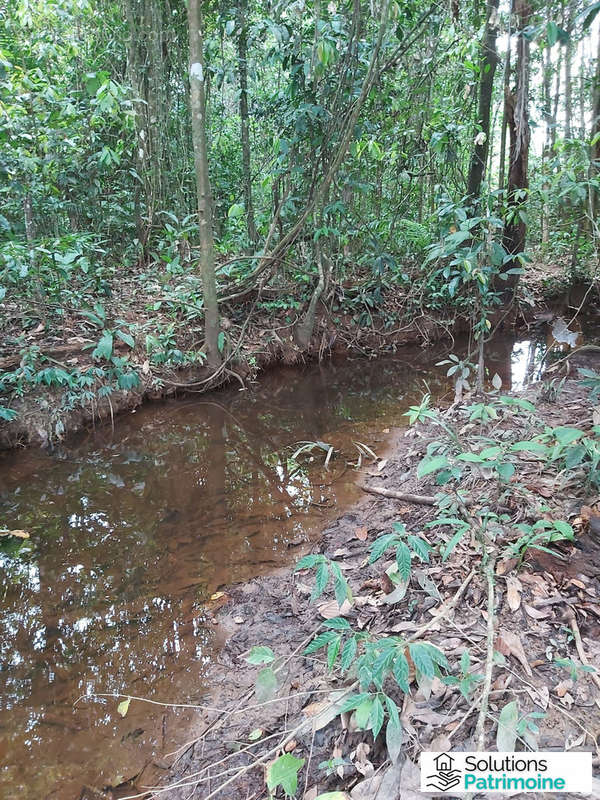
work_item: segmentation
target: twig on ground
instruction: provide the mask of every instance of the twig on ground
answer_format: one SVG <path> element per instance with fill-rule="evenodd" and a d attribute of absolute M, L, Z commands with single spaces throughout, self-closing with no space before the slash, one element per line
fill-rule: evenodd
<path fill-rule="evenodd" d="M 575 613 L 569 605 L 565 612 L 565 618 L 568 623 L 573 634 L 577 651 L 580 659 L 583 665 L 590 667 L 589 661 L 583 645 Z M 600 678 L 596 672 L 591 672 L 590 676 L 598 688 L 600 688 Z"/>

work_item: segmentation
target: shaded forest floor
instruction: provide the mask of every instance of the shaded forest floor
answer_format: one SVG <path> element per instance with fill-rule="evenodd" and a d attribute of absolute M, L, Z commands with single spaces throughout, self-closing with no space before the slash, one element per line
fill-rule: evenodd
<path fill-rule="evenodd" d="M 353 602 L 340 608 L 328 590 L 315 604 L 309 601 L 314 581 L 312 573 L 286 570 L 223 590 L 213 601 L 212 615 L 225 643 L 208 675 L 212 688 L 199 712 L 193 741 L 172 763 L 154 762 L 133 782 L 137 792 L 160 783 L 162 799 L 265 798 L 264 769 L 279 753 L 288 752 L 306 760 L 299 777 L 301 796 L 313 800 L 321 792 L 338 790 L 354 800 L 415 800 L 429 796 L 419 792 L 419 753 L 423 750 L 473 750 L 481 683 L 464 697 L 457 685 L 447 685 L 438 678 L 416 681 L 413 668 L 409 677 L 411 693 L 403 695 L 396 686 L 386 688 L 400 707 L 403 732 L 402 754 L 394 766 L 387 758 L 383 732 L 374 743 L 370 733 L 359 729 L 352 713 L 335 716 L 335 704 L 353 679 L 327 667 L 324 650 L 304 656 L 302 650 L 326 620 L 341 613 L 355 629 L 373 635 L 423 639 L 438 647 L 448 660 L 451 674 L 461 674 L 465 649 L 470 653 L 469 674 L 485 674 L 489 614 L 494 612 L 494 660 L 485 730 L 486 749 L 495 749 L 498 717 L 505 704 L 516 700 L 518 710 L 517 749 L 532 746 L 548 750 L 592 750 L 596 777 L 599 769 L 600 680 L 584 668 L 585 662 L 600 668 L 600 592 L 599 495 L 597 485 L 586 484 L 582 470 L 566 470 L 535 452 L 517 449 L 513 462 L 516 470 L 505 491 L 476 467 L 459 486 L 472 496 L 474 517 L 486 505 L 502 504 L 504 512 L 494 573 L 495 607 L 490 610 L 480 551 L 472 534 L 463 537 L 444 563 L 436 549 L 447 545 L 451 535 L 446 527 L 427 527 L 436 515 L 432 507 L 368 493 L 374 489 L 424 496 L 439 491 L 431 475 L 418 478 L 416 470 L 430 443 L 439 439 L 439 426 L 428 423 L 407 429 L 399 427 L 389 453 L 361 471 L 365 497 L 330 525 L 312 551 L 335 558 L 352 588 Z M 545 382 L 532 385 L 520 396 L 535 404 L 534 415 L 508 405 L 487 423 L 470 419 L 472 398 L 444 410 L 441 419 L 460 434 L 464 448 L 478 451 L 484 434 L 508 445 L 535 436 L 546 427 L 577 428 L 591 436 L 597 412 L 574 370 L 562 370 Z M 430 542 L 436 555 L 413 570 L 407 593 L 400 598 L 389 576 L 394 561 L 367 562 L 369 550 L 378 536 L 388 533 L 398 521 Z M 509 551 L 515 540 L 515 524 L 531 524 L 540 519 L 569 521 L 576 538 L 553 543 L 554 555 L 529 547 L 520 559 Z M 244 660 L 252 646 L 269 646 L 276 656 L 278 683 L 275 701 L 258 702 L 253 691 L 258 668 Z M 599 369 L 600 361 L 595 352 L 577 357 L 577 365 Z"/>
<path fill-rule="evenodd" d="M 171 277 L 152 272 L 147 275 L 124 275 L 110 284 L 103 283 L 81 297 L 75 291 L 55 304 L 33 298 L 2 302 L 4 314 L 0 326 L 0 403 L 13 418 L 0 422 L 0 449 L 25 444 L 46 445 L 84 427 L 109 420 L 143 402 L 185 392 L 203 392 L 234 380 L 243 386 L 254 379 L 260 370 L 279 364 L 294 364 L 317 358 L 350 353 L 372 358 L 409 344 L 427 345 L 438 339 L 448 340 L 469 330 L 472 321 L 462 308 L 430 308 L 417 293 L 381 281 L 379 285 L 363 275 L 352 288 L 332 287 L 326 302 L 320 304 L 313 336 L 307 348 L 299 345 L 294 332 L 306 309 L 307 300 L 292 283 L 248 295 L 240 301 L 222 305 L 222 329 L 223 365 L 215 374 L 202 365 L 203 321 L 199 305 L 202 291 L 198 277 L 190 272 Z M 566 264 L 538 265 L 529 268 L 519 290 L 520 304 L 509 315 L 497 314 L 497 321 L 503 324 L 529 323 L 550 304 L 557 301 L 572 307 L 595 300 L 597 292 L 578 289 L 574 298 Z"/>

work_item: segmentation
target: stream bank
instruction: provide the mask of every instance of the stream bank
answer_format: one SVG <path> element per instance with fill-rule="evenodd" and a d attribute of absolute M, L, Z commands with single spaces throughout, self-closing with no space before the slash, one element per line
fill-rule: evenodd
<path fill-rule="evenodd" d="M 115 418 L 145 403 L 179 395 L 204 393 L 231 383 L 244 387 L 252 384 L 259 374 L 278 366 L 301 365 L 326 358 L 353 357 L 373 358 L 393 354 L 404 347 L 452 343 L 470 330 L 473 321 L 455 308 L 434 310 L 406 309 L 408 298 L 382 289 L 380 307 L 358 306 L 350 312 L 341 301 L 320 309 L 310 344 L 300 347 L 294 333 L 303 305 L 297 300 L 287 309 L 276 300 L 243 303 L 222 308 L 224 366 L 216 373 L 202 365 L 202 315 L 184 302 L 181 306 L 173 299 L 156 303 L 153 295 L 144 296 L 137 285 L 124 282 L 111 299 L 101 298 L 102 317 L 91 311 L 68 312 L 58 327 L 43 319 L 36 327 L 23 325 L 23 308 L 6 304 L 0 351 L 0 450 L 26 446 L 45 447 L 59 443 L 72 434 L 101 424 L 115 424 Z M 588 306 L 597 299 L 594 285 L 573 284 L 563 265 L 556 267 L 540 264 L 530 268 L 520 287 L 520 303 L 508 315 L 498 312 L 490 319 L 509 335 L 517 327 L 525 337 L 530 326 L 566 309 L 576 309 L 583 298 Z M 109 336 L 110 357 L 100 354 L 102 339 Z"/>
<path fill-rule="evenodd" d="M 485 674 L 489 613 L 486 584 L 475 539 L 466 534 L 443 562 L 438 549 L 449 545 L 451 529 L 428 525 L 436 516 L 430 506 L 367 494 L 328 526 L 311 552 L 336 560 L 352 588 L 352 603 L 340 608 L 329 590 L 314 603 L 309 602 L 315 579 L 311 571 L 283 571 L 223 589 L 212 615 L 225 643 L 210 673 L 211 688 L 198 711 L 193 743 L 175 754 L 173 763 L 150 764 L 134 782 L 136 792 L 158 784 L 161 791 L 148 795 L 173 800 L 264 796 L 264 769 L 285 751 L 304 761 L 299 773 L 300 796 L 311 798 L 329 790 L 359 800 L 428 797 L 419 792 L 418 755 L 423 750 L 474 749 L 480 687 L 464 698 L 457 686 L 410 671 L 410 694 L 387 685 L 401 712 L 404 741 L 397 765 L 390 765 L 383 732 L 375 741 L 350 712 L 339 717 L 329 711 L 352 680 L 337 668 L 329 672 L 323 649 L 303 656 L 303 649 L 328 619 L 340 615 L 356 630 L 376 636 L 426 639 L 446 656 L 449 674 L 461 675 L 465 650 L 469 651 L 468 675 Z M 600 548 L 597 537 L 598 485 L 584 487 L 581 473 L 560 470 L 533 451 L 516 448 L 509 486 L 490 489 L 490 475 L 472 469 L 462 485 L 471 493 L 475 515 L 490 498 L 507 512 L 497 533 L 501 547 L 494 568 L 494 649 L 500 654 L 494 663 L 484 730 L 488 749 L 494 749 L 498 716 L 508 703 L 517 703 L 520 727 L 516 733 L 516 748 L 593 750 L 596 773 L 599 765 L 600 695 L 598 680 L 584 665 L 600 668 Z M 533 439 L 539 429 L 582 430 L 593 439 L 594 409 L 589 393 L 571 371 L 530 386 L 519 398 L 534 403 L 537 422 L 508 405 L 485 425 L 486 431 L 505 443 Z M 430 423 L 399 432 L 387 456 L 362 471 L 366 488 L 426 496 L 439 491 L 430 477 L 416 475 L 430 442 L 439 440 L 439 428 Z M 399 598 L 390 576 L 393 561 L 367 563 L 369 549 L 398 522 L 428 541 L 434 549 L 430 563 L 416 563 L 406 595 Z M 550 547 L 556 554 L 525 548 L 522 559 L 506 553 L 518 537 L 513 525 L 531 525 L 538 519 L 567 521 L 575 535 L 573 541 L 559 537 Z M 261 667 L 250 666 L 245 659 L 256 645 L 273 649 L 278 680 L 274 699 L 256 701 L 254 682 Z M 468 399 L 444 412 L 443 418 L 476 453 L 484 423 L 469 421 Z M 578 365 L 598 369 L 600 361 L 593 352 L 578 359 Z"/>

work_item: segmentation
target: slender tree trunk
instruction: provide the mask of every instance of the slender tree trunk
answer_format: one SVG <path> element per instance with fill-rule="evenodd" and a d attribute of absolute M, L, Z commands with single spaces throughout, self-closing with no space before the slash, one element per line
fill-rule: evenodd
<path fill-rule="evenodd" d="M 206 101 L 201 0 L 189 0 L 188 5 L 190 101 L 196 182 L 200 249 L 200 267 L 202 280 L 205 320 L 205 343 L 208 365 L 217 366 L 221 360 L 218 346 L 219 332 L 219 316 L 216 285 L 214 243 L 212 225 L 212 195 L 208 169 L 208 163 L 206 129 Z"/>
<path fill-rule="evenodd" d="M 31 250 L 33 247 L 36 233 L 31 196 L 28 192 L 23 199 L 24 223 L 27 242 Z"/>
<path fill-rule="evenodd" d="M 505 188 L 505 173 L 506 153 L 507 127 L 506 100 L 504 103 L 501 127 L 501 133 L 499 165 L 499 179 L 498 186 L 501 191 Z M 506 98 L 509 92 L 511 68 L 512 30 L 512 20 L 513 4 L 511 0 L 509 15 L 509 25 L 503 75 L 503 97 Z"/>
<path fill-rule="evenodd" d="M 238 39 L 238 69 L 240 92 L 239 107 L 241 126 L 242 162 L 243 182 L 243 191 L 248 237 L 254 247 L 258 243 L 258 236 L 255 223 L 252 195 L 252 183 L 250 158 L 251 154 L 249 132 L 248 94 L 247 79 L 247 0 L 240 0 L 238 11 L 238 20 L 240 28 Z"/>
<path fill-rule="evenodd" d="M 558 123 L 558 110 L 560 102 L 562 64 L 563 54 L 561 49 L 559 53 L 556 70 L 554 93 L 554 98 L 552 108 L 552 119 L 553 125 L 551 133 L 551 146 L 553 150 L 556 143 Z"/>
<path fill-rule="evenodd" d="M 597 45 L 596 68 L 594 78 L 591 135 L 591 143 L 592 141 L 591 154 L 592 163 L 590 169 L 591 177 L 600 175 L 600 35 L 597 38 Z M 589 211 L 596 238 L 598 239 L 600 232 L 598 228 L 598 217 L 600 214 L 600 189 L 593 190 L 590 186 L 589 201 Z"/>
<path fill-rule="evenodd" d="M 542 190 L 543 194 L 541 216 L 541 230 L 542 248 L 545 254 L 549 240 L 549 215 L 547 194 L 550 188 L 548 177 L 548 160 L 551 154 L 552 138 L 552 117 L 551 94 L 552 60 L 552 49 L 549 45 L 545 51 L 545 57 L 543 69 L 544 115 L 546 127 L 545 143 L 542 152 Z"/>
<path fill-rule="evenodd" d="M 564 91 L 565 97 L 565 138 L 570 139 L 573 134 L 572 122 L 573 116 L 572 93 L 572 66 L 573 46 L 572 42 L 573 28 L 573 7 L 572 2 L 569 5 L 567 23 L 567 30 L 569 37 L 565 49 L 564 79 L 565 83 Z"/>
<path fill-rule="evenodd" d="M 146 254 L 147 232 L 144 226 L 142 211 L 142 190 L 148 200 L 150 193 L 150 187 L 145 184 L 145 178 L 147 155 L 147 135 L 144 122 L 145 114 L 142 110 L 142 102 L 141 73 L 139 53 L 140 30 L 137 24 L 138 12 L 133 6 L 135 0 L 126 0 L 125 7 L 129 39 L 126 69 L 127 78 L 132 94 L 132 107 L 135 120 L 136 135 L 135 154 L 135 170 L 136 174 L 133 199 L 136 230 L 136 236 L 139 244 L 141 262 L 145 261 Z"/>
<path fill-rule="evenodd" d="M 478 131 L 472 153 L 467 184 L 467 193 L 473 202 L 478 202 L 489 149 L 490 129 L 490 114 L 495 72 L 499 60 L 496 49 L 496 40 L 498 29 L 498 10 L 499 0 L 488 0 L 486 22 L 484 36 L 481 48 L 478 111 Z"/>
<path fill-rule="evenodd" d="M 504 230 L 503 245 L 508 254 L 516 255 L 524 251 L 526 236 L 526 224 L 521 213 L 526 200 L 528 187 L 528 161 L 530 137 L 529 116 L 529 41 L 522 33 L 529 23 L 531 15 L 531 8 L 527 0 L 515 0 L 515 11 L 518 17 L 519 33 L 517 40 L 516 87 L 514 92 L 509 92 L 505 99 L 507 120 L 510 133 L 510 160 L 508 178 L 507 203 L 507 217 Z M 518 276 L 510 275 L 504 285 L 508 288 L 514 288 Z M 514 260 L 507 264 L 507 269 L 518 266 Z"/>

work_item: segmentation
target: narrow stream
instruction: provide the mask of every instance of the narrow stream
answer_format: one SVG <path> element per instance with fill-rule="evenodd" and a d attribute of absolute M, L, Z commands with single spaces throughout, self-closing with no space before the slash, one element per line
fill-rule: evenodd
<path fill-rule="evenodd" d="M 426 391 L 438 397 L 450 390 L 443 368 L 433 366 L 444 354 L 412 349 L 392 359 L 321 364 L 304 369 L 280 369 L 263 377 L 255 387 L 243 392 L 236 388 L 203 397 L 150 405 L 117 420 L 114 433 L 106 426 L 50 453 L 32 450 L 0 458 L 0 527 L 27 530 L 30 539 L 1 539 L 0 700 L 0 795 L 4 800 L 36 798 L 78 799 L 85 784 L 99 789 L 135 775 L 149 759 L 171 751 L 185 740 L 190 712 L 164 713 L 164 709 L 135 703 L 123 720 L 118 714 L 115 698 L 88 699 L 96 693 L 129 693 L 172 702 L 192 702 L 202 697 L 206 667 L 215 651 L 214 628 L 207 618 L 206 599 L 221 586 L 248 578 L 297 558 L 298 545 L 317 536 L 328 520 L 348 507 L 358 496 L 355 471 L 342 472 L 339 460 L 324 472 L 320 456 L 313 463 L 291 457 L 299 441 L 324 440 L 350 456 L 356 439 L 382 453 L 395 427 L 405 426 L 404 411 Z M 511 374 L 519 385 L 533 376 L 542 352 L 533 342 L 497 341 L 487 366 L 501 375 L 505 389 L 511 389 Z"/>

